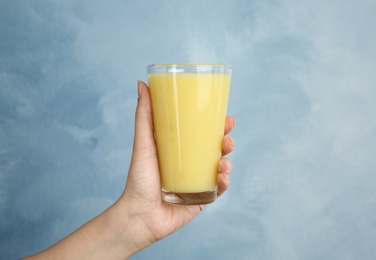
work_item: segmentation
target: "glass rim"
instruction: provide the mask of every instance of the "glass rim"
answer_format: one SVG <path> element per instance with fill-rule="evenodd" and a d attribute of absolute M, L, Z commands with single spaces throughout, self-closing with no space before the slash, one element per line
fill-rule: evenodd
<path fill-rule="evenodd" d="M 152 64 L 147 66 L 147 72 L 150 73 L 190 73 L 226 73 L 231 74 L 232 70 L 232 65 L 222 64 L 199 63 L 180 63 L 182 64 L 176 63 L 177 64 L 172 63 L 170 64 Z"/>

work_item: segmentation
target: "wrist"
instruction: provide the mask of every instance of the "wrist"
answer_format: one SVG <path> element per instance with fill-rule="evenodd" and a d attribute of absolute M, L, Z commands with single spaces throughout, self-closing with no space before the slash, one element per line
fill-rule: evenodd
<path fill-rule="evenodd" d="M 149 229 L 145 223 L 139 215 L 137 210 L 134 210 L 127 202 L 123 196 L 117 201 L 115 202 L 111 209 L 114 213 L 115 218 L 114 219 L 116 232 L 115 232 L 118 237 L 117 243 L 124 248 L 124 256 L 129 257 L 156 242 L 150 235 Z"/>

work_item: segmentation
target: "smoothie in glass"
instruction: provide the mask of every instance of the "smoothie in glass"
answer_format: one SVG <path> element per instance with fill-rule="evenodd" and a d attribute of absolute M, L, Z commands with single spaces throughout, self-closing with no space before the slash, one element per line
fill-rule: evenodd
<path fill-rule="evenodd" d="M 230 85 L 231 75 L 231 67 L 224 65 L 153 65 L 148 67 L 148 77 L 152 103 L 155 136 L 157 148 L 163 199 L 168 202 L 182 204 L 205 204 L 215 201 L 217 190 L 218 163 L 222 155 L 222 144 Z"/>

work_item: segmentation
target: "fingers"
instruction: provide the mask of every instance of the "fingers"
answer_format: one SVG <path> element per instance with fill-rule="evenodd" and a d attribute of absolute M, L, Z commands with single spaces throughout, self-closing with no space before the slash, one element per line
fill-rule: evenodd
<path fill-rule="evenodd" d="M 218 171 L 219 173 L 217 177 L 218 186 L 217 195 L 219 196 L 223 194 L 228 188 L 230 185 L 230 179 L 228 175 L 231 172 L 232 168 L 232 164 L 230 160 L 226 158 L 222 158 L 219 163 L 218 167 Z"/>
<path fill-rule="evenodd" d="M 235 124 L 235 119 L 233 117 L 229 116 L 227 116 L 226 119 L 225 125 L 225 129 L 224 134 L 227 135 L 233 128 Z"/>
<path fill-rule="evenodd" d="M 229 174 L 230 173 L 232 169 L 232 165 L 231 161 L 227 158 L 222 158 L 219 163 L 218 166 L 218 172 L 221 173 Z"/>
<path fill-rule="evenodd" d="M 228 154 L 232 152 L 235 146 L 234 140 L 229 136 L 225 135 L 223 138 L 222 145 L 222 154 L 223 156 Z"/>
<path fill-rule="evenodd" d="M 226 135 L 231 132 L 235 124 L 235 119 L 232 117 L 227 115 L 226 120 L 224 133 L 225 135 L 222 142 L 222 155 L 226 155 L 233 151 L 235 145 L 234 140 L 230 137 Z"/>
<path fill-rule="evenodd" d="M 232 164 L 230 160 L 226 158 L 222 158 L 219 163 L 218 166 L 218 171 L 219 173 L 217 177 L 218 186 L 217 195 L 220 196 L 227 190 L 230 185 L 230 179 L 228 175 L 231 172 L 232 168 Z M 235 119 L 232 117 L 228 116 L 226 117 L 225 130 L 224 132 L 225 136 L 223 137 L 222 146 L 222 154 L 223 156 L 228 154 L 232 152 L 235 146 L 234 140 L 229 136 L 227 135 L 233 128 L 235 124 Z"/>
<path fill-rule="evenodd" d="M 228 188 L 230 185 L 230 179 L 227 175 L 223 173 L 219 173 L 217 178 L 218 186 L 217 192 L 217 196 L 221 196 Z"/>

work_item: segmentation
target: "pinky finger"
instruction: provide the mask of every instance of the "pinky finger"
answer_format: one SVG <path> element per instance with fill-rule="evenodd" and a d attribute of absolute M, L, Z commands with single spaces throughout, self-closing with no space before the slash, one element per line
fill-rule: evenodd
<path fill-rule="evenodd" d="M 217 177 L 218 185 L 217 195 L 220 196 L 227 190 L 230 185 L 230 179 L 227 174 L 223 173 L 219 173 Z"/>

